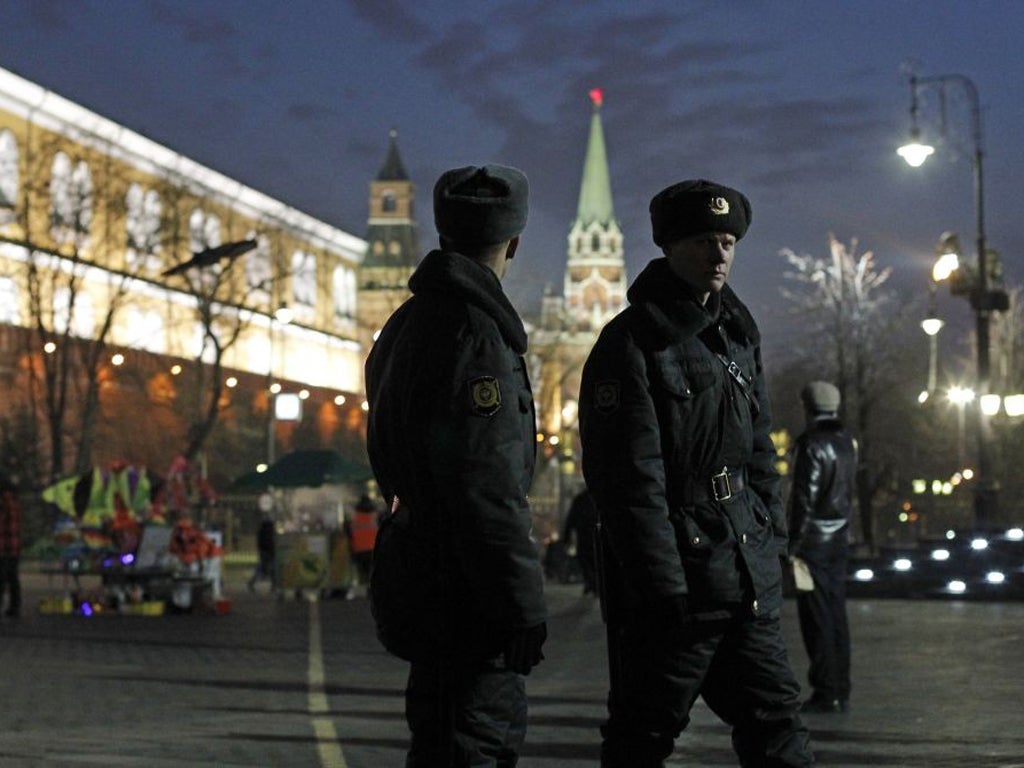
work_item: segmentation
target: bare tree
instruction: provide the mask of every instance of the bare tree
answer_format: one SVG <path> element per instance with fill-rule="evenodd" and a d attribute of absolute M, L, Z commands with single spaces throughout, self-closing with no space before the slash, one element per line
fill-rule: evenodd
<path fill-rule="evenodd" d="M 252 312 L 244 306 L 251 290 L 266 290 L 268 285 L 248 285 L 242 263 L 232 253 L 211 263 L 203 263 L 199 255 L 212 252 L 222 246 L 221 223 L 208 201 L 189 191 L 182 181 L 167 180 L 161 192 L 165 212 L 162 229 L 167 235 L 166 243 L 170 267 L 166 272 L 169 286 L 190 295 L 194 300 L 194 319 L 198 326 L 199 342 L 190 371 L 192 378 L 186 394 L 188 398 L 186 444 L 181 454 L 188 461 L 195 460 L 218 421 L 225 404 L 225 376 L 223 363 L 225 355 L 238 341 L 250 324 Z"/>
<path fill-rule="evenodd" d="M 883 288 L 891 273 L 891 268 L 878 268 L 872 252 L 857 253 L 858 242 L 855 238 L 847 246 L 830 233 L 828 257 L 799 255 L 788 249 L 781 252 L 791 268 L 784 275 L 795 287 L 783 289 L 783 294 L 805 325 L 807 334 L 814 344 L 804 352 L 805 360 L 815 360 L 821 377 L 832 379 L 842 395 L 841 417 L 853 428 L 861 452 L 856 482 L 863 543 L 873 548 L 875 544 L 874 503 L 878 492 L 893 485 L 895 463 L 887 459 L 891 441 L 879 439 L 884 428 L 877 418 L 886 397 L 896 389 L 899 364 L 894 364 L 900 349 L 898 329 L 907 309 L 894 300 L 894 294 Z"/>
<path fill-rule="evenodd" d="M 28 384 L 25 393 L 28 409 L 43 423 L 48 459 L 38 476 L 52 482 L 70 470 L 80 473 L 91 465 L 97 415 L 110 336 L 116 317 L 128 302 L 132 272 L 113 260 L 123 244 L 114 231 L 116 222 L 123 220 L 127 182 L 108 158 L 87 149 L 69 147 L 53 139 L 30 145 L 24 159 L 25 175 L 18 221 L 23 238 L 6 240 L 23 248 L 26 254 L 20 282 L 27 294 L 28 320 L 25 355 Z"/>

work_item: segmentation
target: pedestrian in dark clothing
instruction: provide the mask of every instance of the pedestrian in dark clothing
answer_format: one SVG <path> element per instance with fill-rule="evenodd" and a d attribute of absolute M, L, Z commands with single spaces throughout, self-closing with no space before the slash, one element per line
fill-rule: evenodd
<path fill-rule="evenodd" d="M 789 508 L 790 554 L 793 560 L 805 562 L 813 582 L 813 589 L 796 592 L 801 632 L 810 661 L 808 677 L 813 693 L 800 709 L 806 712 L 829 713 L 847 711 L 850 693 L 850 639 L 846 607 L 846 584 L 850 523 L 853 510 L 858 447 L 837 416 L 841 395 L 835 385 L 822 381 L 812 381 L 801 392 L 807 423 L 806 429 L 797 440 Z"/>
<path fill-rule="evenodd" d="M 264 514 L 257 533 L 257 540 L 258 562 L 248 582 L 249 591 L 254 591 L 256 582 L 269 578 L 271 591 L 277 589 L 276 564 L 275 523 L 272 515 Z"/>
<path fill-rule="evenodd" d="M 783 558 L 787 552 L 786 524 L 770 435 L 771 417 L 761 358 L 760 334 L 749 311 L 726 283 L 738 240 L 745 234 L 752 214 L 747 198 L 738 191 L 700 179 L 677 183 L 653 197 L 650 207 L 654 240 L 666 257 L 651 261 L 628 290 L 629 306 L 604 328 L 583 369 L 580 405 L 584 476 L 598 508 L 601 523 L 603 604 L 609 627 L 609 717 L 603 729 L 602 766 L 638 768 L 664 765 L 698 695 L 731 727 L 734 748 L 744 766 L 811 766 L 808 732 L 799 718 L 799 686 L 790 666 L 780 627 Z"/>
<path fill-rule="evenodd" d="M 7 608 L 3 615 L 10 617 L 20 616 L 21 600 L 21 590 L 19 572 L 19 565 L 21 550 L 21 524 L 20 505 L 15 484 L 11 478 L 5 474 L 0 474 L 0 606 L 2 606 L 5 590 L 8 596 Z"/>
<path fill-rule="evenodd" d="M 585 487 L 573 500 L 566 518 L 563 539 L 575 554 L 583 581 L 583 594 L 595 594 L 597 589 L 595 563 L 595 535 L 597 520 L 597 510 L 590 492 Z"/>
<path fill-rule="evenodd" d="M 542 569 L 531 533 L 531 512 L 527 501 L 535 460 L 535 415 L 524 355 L 528 341 L 523 325 L 499 282 L 517 250 L 527 214 L 527 180 L 520 171 L 492 164 L 444 172 L 434 187 L 434 215 L 442 246 L 425 257 L 410 280 L 412 295 L 387 322 L 367 359 L 368 449 L 376 479 L 390 508 L 378 530 L 371 581 L 371 603 L 380 639 L 389 651 L 412 662 L 406 693 L 406 718 L 413 738 L 405 764 L 411 768 L 515 765 L 525 737 L 527 706 L 524 677 L 540 661 L 547 628 Z"/>

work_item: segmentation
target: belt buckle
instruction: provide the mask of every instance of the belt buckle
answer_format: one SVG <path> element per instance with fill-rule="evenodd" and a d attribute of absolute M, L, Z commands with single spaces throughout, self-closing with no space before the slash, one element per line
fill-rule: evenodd
<path fill-rule="evenodd" d="M 730 499 L 733 495 L 727 467 L 723 467 L 721 472 L 711 477 L 711 482 L 713 494 L 716 501 L 724 501 Z M 720 494 L 720 487 L 722 491 Z"/>

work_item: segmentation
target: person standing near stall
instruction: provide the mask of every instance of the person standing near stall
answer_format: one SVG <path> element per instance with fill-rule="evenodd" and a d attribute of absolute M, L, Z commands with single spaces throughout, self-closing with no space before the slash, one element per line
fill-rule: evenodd
<path fill-rule="evenodd" d="M 14 480 L 5 472 L 0 471 L 0 605 L 2 605 L 5 590 L 8 596 L 7 607 L 3 615 L 13 618 L 19 616 L 21 607 L 21 589 L 19 573 L 19 566 L 21 550 L 21 522 L 20 505 Z"/>
<path fill-rule="evenodd" d="M 369 496 L 364 494 L 355 505 L 351 519 L 346 521 L 345 527 L 349 540 L 350 553 L 355 567 L 358 583 L 364 585 L 369 584 L 371 578 L 373 554 L 377 536 L 379 511 Z"/>

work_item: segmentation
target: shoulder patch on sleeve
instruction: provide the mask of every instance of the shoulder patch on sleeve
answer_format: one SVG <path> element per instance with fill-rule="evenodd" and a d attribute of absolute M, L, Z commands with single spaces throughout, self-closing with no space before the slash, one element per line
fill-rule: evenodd
<path fill-rule="evenodd" d="M 605 380 L 596 383 L 594 389 L 594 408 L 600 413 L 606 415 L 613 413 L 618 409 L 620 403 L 621 387 L 620 381 L 616 380 Z"/>
<path fill-rule="evenodd" d="M 496 413 L 501 407 L 501 394 L 498 380 L 492 376 L 483 376 L 472 379 L 469 383 L 469 387 L 472 411 L 478 415 L 485 416 L 490 416 Z"/>

